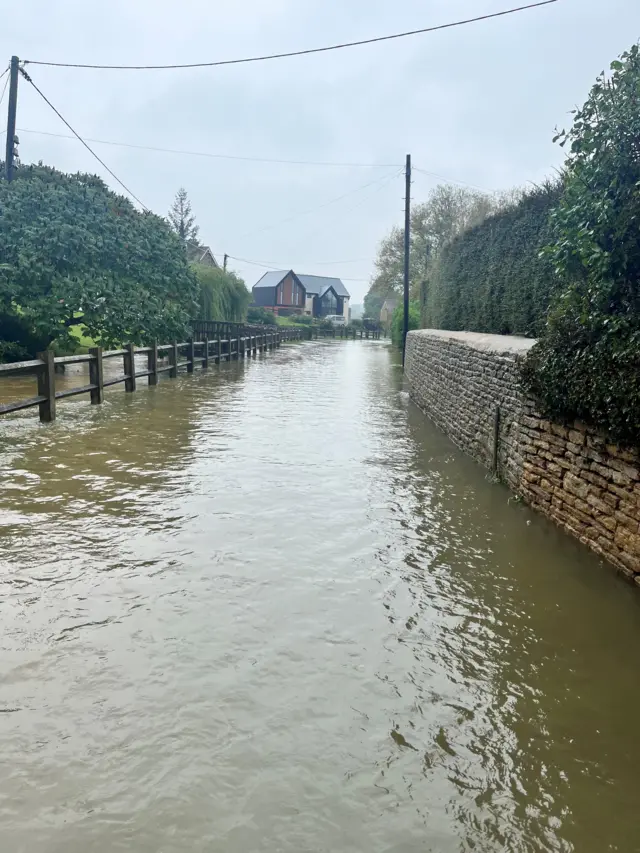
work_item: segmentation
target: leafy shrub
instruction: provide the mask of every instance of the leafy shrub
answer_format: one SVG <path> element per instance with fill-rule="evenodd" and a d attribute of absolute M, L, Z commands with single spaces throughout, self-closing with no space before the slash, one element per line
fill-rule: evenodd
<path fill-rule="evenodd" d="M 399 304 L 396 308 L 393 315 L 391 329 L 391 335 L 393 343 L 398 347 L 402 349 L 404 324 L 404 309 L 403 304 Z M 409 302 L 409 319 L 408 330 L 420 329 L 420 312 L 419 303 L 415 302 Z"/>
<path fill-rule="evenodd" d="M 12 182 L 0 181 L 0 312 L 23 320 L 35 337 L 72 343 L 70 329 L 75 325 L 83 325 L 90 336 L 108 346 L 124 340 L 140 343 L 150 339 L 169 340 L 185 334 L 195 309 L 196 279 L 188 266 L 183 244 L 162 217 L 138 212 L 129 200 L 109 190 L 99 176 L 82 174 L 68 175 L 43 165 L 19 166 Z"/>
<path fill-rule="evenodd" d="M 294 318 L 296 323 L 300 325 L 312 325 L 314 321 L 312 317 L 308 315 L 300 315 Z"/>
<path fill-rule="evenodd" d="M 250 306 L 247 312 L 247 322 L 251 324 L 260 325 L 276 325 L 277 321 L 275 315 L 270 311 L 262 307 L 254 306 Z"/>
<path fill-rule="evenodd" d="M 565 190 L 552 218 L 555 236 L 544 253 L 560 276 L 570 282 L 551 313 L 546 328 L 524 367 L 525 382 L 550 414 L 569 420 L 578 418 L 600 428 L 619 443 L 640 444 L 640 150 L 640 111 L 637 106 L 640 89 L 640 50 L 637 45 L 611 65 L 612 77 L 599 76 L 583 109 L 575 112 L 572 129 L 557 134 L 563 146 L 569 146 Z"/>

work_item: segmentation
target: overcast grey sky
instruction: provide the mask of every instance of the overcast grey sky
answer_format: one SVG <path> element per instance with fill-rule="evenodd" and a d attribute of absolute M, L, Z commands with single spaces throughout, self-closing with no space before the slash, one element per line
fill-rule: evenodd
<path fill-rule="evenodd" d="M 320 55 L 221 68 L 165 71 L 90 71 L 29 66 L 33 79 L 68 120 L 84 136 L 136 144 L 251 157 L 386 164 L 370 168 L 272 164 L 156 153 L 96 145 L 97 152 L 147 206 L 164 216 L 179 186 L 187 188 L 204 240 L 214 251 L 310 273 L 340 275 L 358 303 L 366 292 L 378 242 L 394 223 L 401 223 L 404 187 L 398 171 L 409 151 L 418 168 L 496 191 L 542 179 L 562 162 L 561 150 L 551 143 L 554 127 L 568 123 L 568 111 L 584 100 L 596 75 L 640 36 L 640 0 L 561 0 L 555 5 L 457 29 Z M 22 0 L 2 22 L 0 56 L 70 62 L 149 64 L 197 62 L 310 47 L 424 27 L 521 5 L 513 0 L 240 0 L 230 3 L 191 0 Z M 42 160 L 65 171 L 96 171 L 115 189 L 113 180 L 78 142 L 21 132 L 20 152 L 23 162 Z M 18 128 L 63 133 L 67 130 L 26 82 L 20 81 Z M 416 172 L 412 193 L 418 202 L 438 180 Z M 250 287 L 264 271 L 260 267 L 231 261 Z"/>

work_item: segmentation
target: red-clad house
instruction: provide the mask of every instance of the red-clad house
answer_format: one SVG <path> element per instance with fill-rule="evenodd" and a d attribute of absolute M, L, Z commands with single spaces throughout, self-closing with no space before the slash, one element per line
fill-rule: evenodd
<path fill-rule="evenodd" d="M 342 281 L 337 278 L 296 274 L 293 270 L 287 271 L 272 271 L 265 274 L 252 288 L 253 304 L 267 309 L 281 315 L 304 314 L 315 317 L 323 317 L 331 315 L 341 315 L 345 317 L 345 322 L 349 322 L 349 305 L 350 295 Z"/>

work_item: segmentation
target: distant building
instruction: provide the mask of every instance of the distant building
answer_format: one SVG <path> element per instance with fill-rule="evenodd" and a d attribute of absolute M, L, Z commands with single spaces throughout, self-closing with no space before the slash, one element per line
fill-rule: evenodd
<path fill-rule="evenodd" d="M 211 249 L 209 247 L 192 243 L 187 243 L 187 258 L 190 263 L 196 263 L 211 267 L 220 268 L 220 266 L 216 260 Z"/>
<path fill-rule="evenodd" d="M 399 300 L 397 297 L 388 297 L 384 302 L 380 311 L 380 322 L 383 327 L 388 328 L 391 324 L 394 312 L 398 304 Z"/>
<path fill-rule="evenodd" d="M 364 306 L 360 304 L 355 304 L 351 306 L 351 320 L 359 320 L 363 318 L 364 314 Z"/>
<path fill-rule="evenodd" d="M 350 295 L 342 281 L 338 278 L 297 274 L 293 270 L 267 272 L 252 288 L 254 305 L 266 308 L 280 315 L 305 314 L 309 316 L 320 318 L 331 315 L 342 315 L 349 323 L 349 307 Z"/>

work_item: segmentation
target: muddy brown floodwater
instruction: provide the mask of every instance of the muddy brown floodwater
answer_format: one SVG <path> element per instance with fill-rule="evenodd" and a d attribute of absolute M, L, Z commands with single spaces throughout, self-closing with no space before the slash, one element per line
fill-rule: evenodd
<path fill-rule="evenodd" d="M 408 404 L 395 355 L 384 342 L 330 342 L 286 346 L 269 356 L 165 382 L 131 395 L 113 390 L 101 408 L 78 400 L 61 403 L 57 422 L 41 427 L 33 410 L 0 420 L 0 850 L 4 853 L 218 853 L 407 853 L 475 851 L 640 851 L 639 595 L 590 554 L 513 499 Z M 26 380 L 2 384 L 4 399 L 31 393 Z"/>

